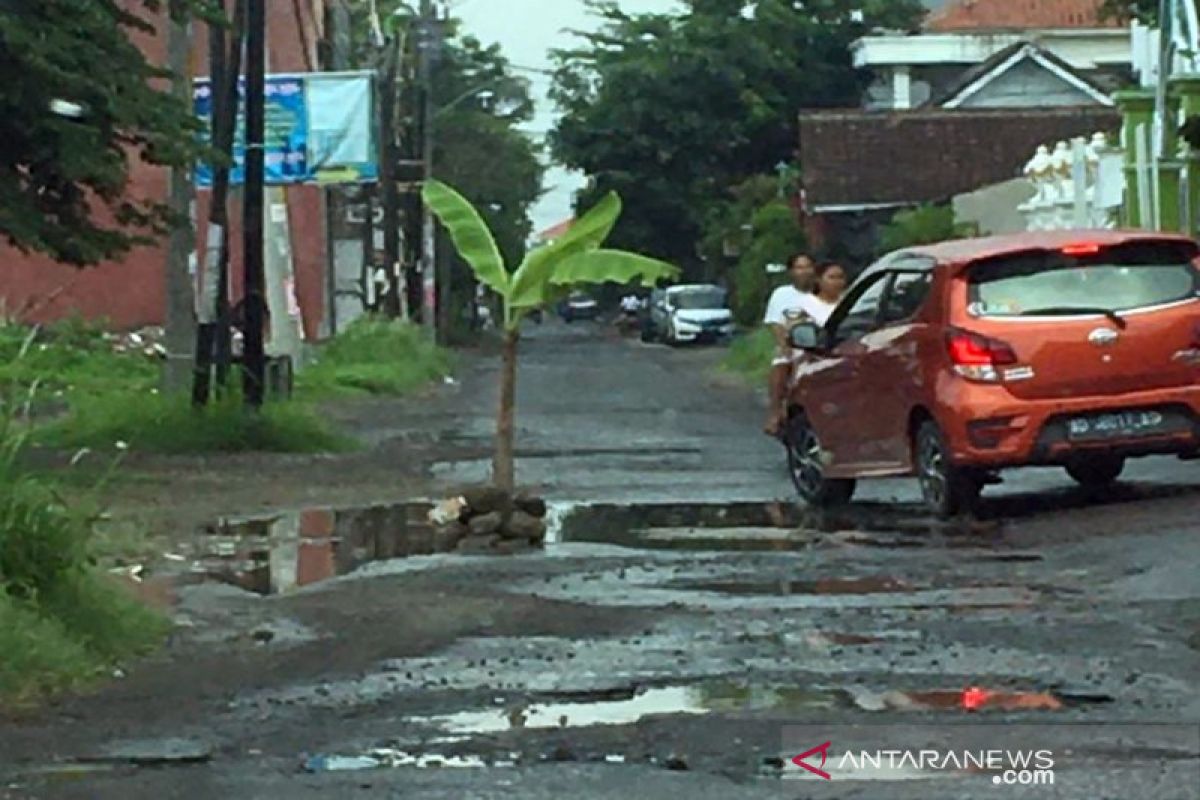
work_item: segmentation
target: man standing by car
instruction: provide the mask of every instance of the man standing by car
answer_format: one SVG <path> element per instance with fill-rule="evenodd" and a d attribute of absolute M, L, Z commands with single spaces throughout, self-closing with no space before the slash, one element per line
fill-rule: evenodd
<path fill-rule="evenodd" d="M 770 403 L 764 431 L 769 435 L 778 436 L 786 419 L 785 403 L 792 353 L 788 336 L 791 327 L 806 319 L 821 319 L 821 312 L 813 288 L 815 280 L 815 263 L 807 254 L 796 254 L 788 262 L 789 284 L 777 288 L 770 297 L 763 323 L 771 330 L 775 339 L 776 351 L 770 373 L 769 383 Z"/>

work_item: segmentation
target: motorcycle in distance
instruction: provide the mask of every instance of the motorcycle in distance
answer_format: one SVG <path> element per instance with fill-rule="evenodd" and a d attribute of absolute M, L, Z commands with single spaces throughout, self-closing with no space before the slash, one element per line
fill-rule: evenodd
<path fill-rule="evenodd" d="M 625 337 L 635 335 L 641 328 L 642 322 L 641 318 L 643 306 L 642 300 L 635 295 L 629 295 L 621 299 L 620 311 L 615 324 L 619 334 Z"/>

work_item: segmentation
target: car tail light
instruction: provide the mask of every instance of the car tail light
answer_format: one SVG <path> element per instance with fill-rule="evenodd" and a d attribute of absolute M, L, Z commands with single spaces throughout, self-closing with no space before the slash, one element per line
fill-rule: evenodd
<path fill-rule="evenodd" d="M 1100 251 L 1100 245 L 1095 243 L 1076 243 L 1069 244 L 1061 248 L 1061 252 L 1065 255 L 1070 256 L 1097 255 Z"/>
<path fill-rule="evenodd" d="M 959 329 L 951 329 L 946 336 L 947 347 L 955 372 L 961 376 L 973 380 L 988 382 L 998 382 L 1001 377 L 998 367 L 1017 364 L 1018 360 L 1013 348 L 1007 343 L 972 332 Z"/>

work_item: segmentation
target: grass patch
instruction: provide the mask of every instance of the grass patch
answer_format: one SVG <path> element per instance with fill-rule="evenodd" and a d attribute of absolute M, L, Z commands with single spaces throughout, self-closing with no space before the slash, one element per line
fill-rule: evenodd
<path fill-rule="evenodd" d="M 360 395 L 402 395 L 416 390 L 449 374 L 452 366 L 449 353 L 435 344 L 422 329 L 408 323 L 375 317 L 368 317 L 358 320 L 326 345 L 315 363 L 297 375 L 297 391 L 303 397 L 319 398 Z"/>
<path fill-rule="evenodd" d="M 354 449 L 354 440 L 339 433 L 309 405 L 295 402 L 268 402 L 258 414 L 247 413 L 239 397 L 233 396 L 198 410 L 192 407 L 188 397 L 120 393 L 94 397 L 74 402 L 71 414 L 65 419 L 49 424 L 38 432 L 38 442 L 53 447 L 107 450 L 115 447 L 162 454 L 262 452 L 285 453 L 341 452 Z"/>
<path fill-rule="evenodd" d="M 85 685 L 103 674 L 115 664 L 151 650 L 160 643 L 169 626 L 164 618 L 138 603 L 97 568 L 93 549 L 94 515 L 65 503 L 62 487 L 48 477 L 28 475 L 18 466 L 26 435 L 11 413 L 0 416 L 0 654 L 0 705 L 11 707 Z"/>
<path fill-rule="evenodd" d="M 17 325 L 0 325 L 0 385 L 26 391 L 36 385 L 38 390 L 35 400 L 51 397 L 90 396 L 118 391 L 151 392 L 157 384 L 160 368 L 157 362 L 140 353 L 116 353 L 102 328 L 74 319 L 38 329 Z"/>
<path fill-rule="evenodd" d="M 765 328 L 760 328 L 735 339 L 721 365 L 722 370 L 738 376 L 748 383 L 760 386 L 766 383 L 774 356 L 776 345 L 771 331 Z"/>

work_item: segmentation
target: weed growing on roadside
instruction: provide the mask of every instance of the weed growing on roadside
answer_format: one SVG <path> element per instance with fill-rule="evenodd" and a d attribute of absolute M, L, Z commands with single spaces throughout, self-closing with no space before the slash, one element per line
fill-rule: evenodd
<path fill-rule="evenodd" d="M 335 431 L 310 407 L 302 403 L 282 402 L 268 404 L 258 413 L 248 413 L 237 396 L 231 396 L 201 409 L 192 408 L 188 397 L 176 396 L 114 394 L 96 397 L 75 405 L 70 416 L 39 431 L 38 442 L 54 447 L 108 450 L 114 447 L 165 454 L 259 452 L 294 453 L 336 452 L 354 449 L 353 441 Z"/>
<path fill-rule="evenodd" d="M 45 404 L 56 398 L 69 398 L 74 395 L 89 397 L 113 391 L 152 392 L 158 379 L 159 366 L 155 361 L 139 353 L 116 353 L 100 328 L 78 321 L 69 320 L 42 328 L 0 324 L 0 385 L 27 389 L 36 384 L 41 387 L 37 398 Z"/>
<path fill-rule="evenodd" d="M 761 328 L 735 339 L 721 364 L 722 370 L 735 374 L 747 382 L 757 386 L 765 385 L 776 347 L 772 333 L 767 328 Z"/>
<path fill-rule="evenodd" d="M 365 317 L 355 322 L 326 345 L 321 352 L 318 361 L 298 375 L 297 384 L 300 395 L 316 397 L 359 394 L 401 395 L 418 389 L 449 374 L 452 364 L 448 352 L 434 344 L 423 330 L 409 323 L 374 317 Z"/>
<path fill-rule="evenodd" d="M 55 480 L 23 471 L 20 458 L 28 436 L 28 410 L 34 398 L 9 384 L 0 407 L 0 655 L 0 699 L 9 706 L 79 686 L 95 678 L 114 663 L 150 650 L 161 640 L 168 627 L 166 620 L 142 606 L 97 569 L 91 548 L 94 518 L 79 506 L 68 503 Z"/>

